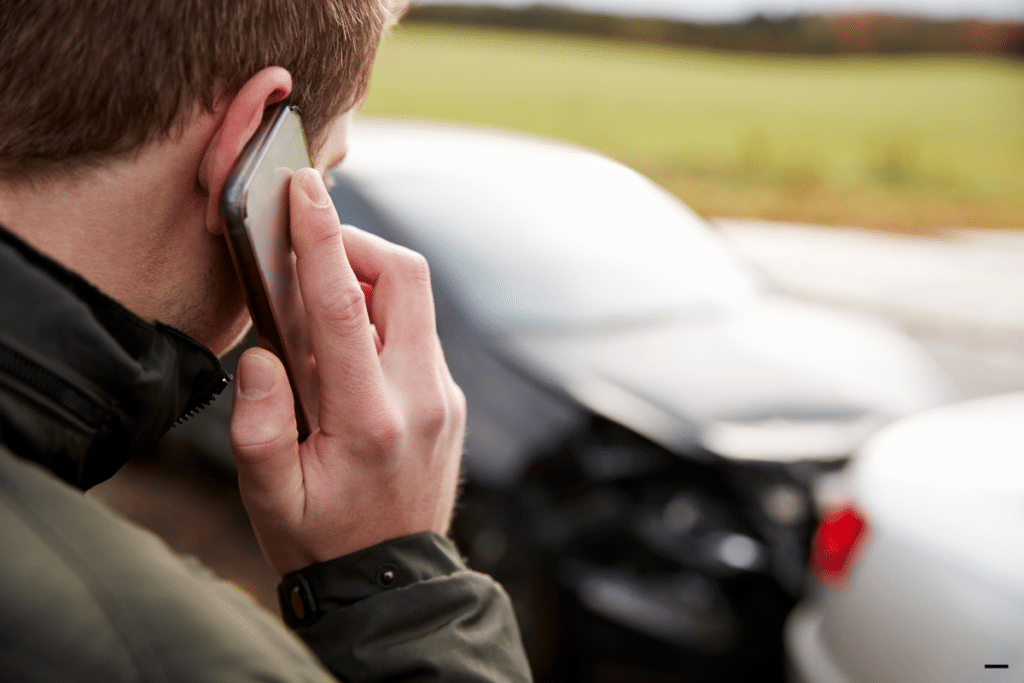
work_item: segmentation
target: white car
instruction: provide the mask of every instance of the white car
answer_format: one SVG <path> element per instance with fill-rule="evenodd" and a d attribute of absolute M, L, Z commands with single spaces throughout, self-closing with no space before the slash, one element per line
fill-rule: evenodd
<path fill-rule="evenodd" d="M 785 629 L 791 681 L 809 683 L 1017 683 L 1024 681 L 1024 394 L 1009 394 L 935 409 L 890 425 L 866 444 L 850 470 L 848 501 L 835 507 L 822 523 L 814 542 L 814 566 L 820 586 L 791 613 Z"/>

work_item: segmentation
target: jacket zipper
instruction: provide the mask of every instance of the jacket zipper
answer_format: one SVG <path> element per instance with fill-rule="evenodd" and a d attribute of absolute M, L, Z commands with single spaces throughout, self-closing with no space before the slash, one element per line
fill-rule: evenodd
<path fill-rule="evenodd" d="M 211 404 L 227 385 L 230 381 L 230 377 L 221 377 L 215 381 L 206 393 L 206 398 L 198 400 L 183 411 L 180 417 L 176 420 L 172 426 L 178 426 L 195 416 Z"/>
<path fill-rule="evenodd" d="M 40 364 L 8 346 L 0 341 L 0 372 L 15 380 L 20 384 L 42 395 L 79 421 L 93 428 L 100 426 L 107 411 L 107 406 L 81 389 Z"/>

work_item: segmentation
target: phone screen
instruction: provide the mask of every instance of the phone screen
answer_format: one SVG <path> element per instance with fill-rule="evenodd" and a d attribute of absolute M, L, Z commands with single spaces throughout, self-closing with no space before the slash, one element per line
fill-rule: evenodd
<path fill-rule="evenodd" d="M 316 429 L 319 391 L 306 317 L 296 274 L 294 253 L 291 246 L 289 218 L 289 183 L 295 170 L 312 166 L 307 143 L 297 108 L 283 103 L 269 108 L 259 129 L 244 149 L 226 185 L 222 196 L 229 248 L 248 301 L 251 314 L 261 346 L 274 352 L 285 365 L 295 398 L 300 440 Z"/>

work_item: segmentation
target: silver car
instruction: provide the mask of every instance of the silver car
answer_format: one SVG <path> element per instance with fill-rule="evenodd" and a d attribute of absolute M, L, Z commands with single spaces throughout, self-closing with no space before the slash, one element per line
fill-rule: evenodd
<path fill-rule="evenodd" d="M 814 569 L 819 578 L 817 589 L 794 610 L 786 625 L 786 640 L 793 683 L 1018 683 L 1024 679 L 1024 393 L 970 401 L 929 411 L 889 426 L 865 445 L 849 472 L 848 496 L 824 518 L 814 542 Z"/>

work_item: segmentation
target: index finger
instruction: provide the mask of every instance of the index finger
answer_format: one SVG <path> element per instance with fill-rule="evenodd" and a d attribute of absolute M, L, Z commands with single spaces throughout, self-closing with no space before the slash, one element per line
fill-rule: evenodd
<path fill-rule="evenodd" d="M 386 399 L 384 378 L 380 367 L 362 288 L 347 258 L 340 221 L 319 173 L 311 169 L 301 169 L 294 174 L 290 187 L 291 233 L 299 285 L 308 318 L 312 346 L 320 383 L 319 417 L 320 429 L 335 434 L 348 424 L 361 421 L 363 413 L 372 411 Z"/>

